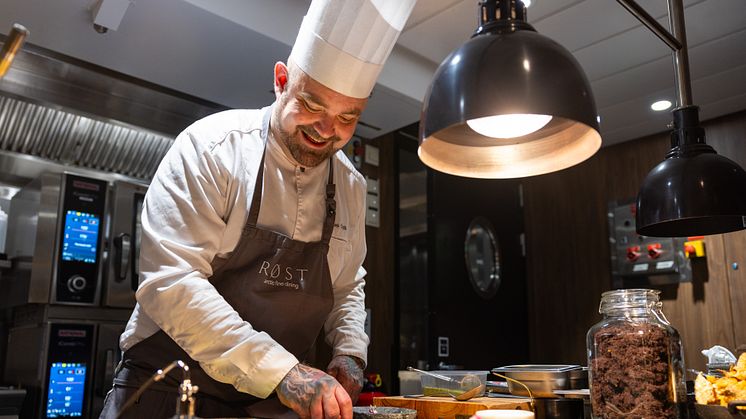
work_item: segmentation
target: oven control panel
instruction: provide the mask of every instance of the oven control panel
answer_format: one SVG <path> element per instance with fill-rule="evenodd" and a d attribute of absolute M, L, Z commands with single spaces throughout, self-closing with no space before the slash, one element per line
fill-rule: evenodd
<path fill-rule="evenodd" d="M 102 241 L 104 234 L 103 228 L 107 183 L 101 180 L 69 175 L 63 177 L 63 188 L 58 241 L 59 245 L 57 261 L 56 283 L 54 288 L 53 303 L 92 304 L 96 303 L 100 281 L 102 261 Z"/>

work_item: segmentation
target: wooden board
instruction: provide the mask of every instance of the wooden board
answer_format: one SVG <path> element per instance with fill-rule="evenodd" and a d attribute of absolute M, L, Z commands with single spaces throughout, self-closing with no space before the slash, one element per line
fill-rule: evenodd
<path fill-rule="evenodd" d="M 529 398 L 504 398 L 482 397 L 471 399 L 468 401 L 458 401 L 442 397 L 391 396 L 385 397 L 374 398 L 373 403 L 376 406 L 388 406 L 406 408 L 417 410 L 418 414 L 417 419 L 457 419 L 468 418 L 478 411 L 487 409 L 530 410 Z"/>

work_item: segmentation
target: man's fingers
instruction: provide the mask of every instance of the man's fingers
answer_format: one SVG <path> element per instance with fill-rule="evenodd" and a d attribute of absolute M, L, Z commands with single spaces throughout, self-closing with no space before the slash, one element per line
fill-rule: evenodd
<path fill-rule="evenodd" d="M 331 393 L 323 395 L 323 409 L 324 419 L 340 419 L 340 408 L 339 403 L 335 395 L 334 389 Z"/>
<path fill-rule="evenodd" d="M 335 377 L 340 383 L 343 388 L 349 396 L 352 403 L 354 403 L 361 389 L 361 388 L 355 380 L 344 374 L 340 374 L 340 377 Z"/>
<path fill-rule="evenodd" d="M 346 390 L 341 386 L 336 386 L 334 395 L 336 399 L 339 406 L 340 417 L 343 419 L 352 419 L 352 402 Z"/>
<path fill-rule="evenodd" d="M 323 394 L 317 395 L 312 398 L 309 405 L 309 413 L 311 419 L 324 419 L 324 409 L 323 402 L 324 396 Z"/>

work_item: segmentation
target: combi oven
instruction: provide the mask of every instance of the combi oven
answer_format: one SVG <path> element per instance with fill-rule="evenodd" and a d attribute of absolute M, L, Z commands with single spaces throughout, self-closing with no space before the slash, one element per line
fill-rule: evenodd
<path fill-rule="evenodd" d="M 34 180 L 16 194 L 11 201 L 7 236 L 6 251 L 13 266 L 9 276 L 11 291 L 0 300 L 4 306 L 16 306 L 30 303 L 117 307 L 132 308 L 135 302 L 134 295 L 138 282 L 137 267 L 140 227 L 140 213 L 147 185 L 119 180 L 112 181 L 68 173 L 47 173 Z"/>
<path fill-rule="evenodd" d="M 134 294 L 138 284 L 138 260 L 140 237 L 140 215 L 147 185 L 133 181 L 67 172 L 51 173 L 41 175 L 17 192 L 10 202 L 6 248 L 11 267 L 0 276 L 0 306 L 12 312 L 7 328 L 7 344 L 3 378 L 4 384 L 21 386 L 28 391 L 23 416 L 36 418 L 98 417 L 106 392 L 111 388 L 113 371 L 122 356 L 117 343 L 135 304 Z"/>

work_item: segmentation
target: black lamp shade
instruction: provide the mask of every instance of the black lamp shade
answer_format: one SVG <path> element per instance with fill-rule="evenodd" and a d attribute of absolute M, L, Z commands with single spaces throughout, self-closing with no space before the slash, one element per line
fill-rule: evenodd
<path fill-rule="evenodd" d="M 556 42 L 537 33 L 524 21 L 521 26 L 475 36 L 449 55 L 437 70 L 425 98 L 420 126 L 420 159 L 427 165 L 437 170 L 456 175 L 479 178 L 509 178 L 536 175 L 563 169 L 583 161 L 595 153 L 601 144 L 596 108 L 589 84 L 579 64 L 569 52 Z M 524 136 L 505 139 L 484 136 L 471 129 L 465 121 L 482 117 L 507 114 L 531 114 L 552 115 L 552 119 L 544 128 Z"/>
<path fill-rule="evenodd" d="M 746 212 L 746 172 L 736 163 L 715 153 L 710 147 L 705 145 L 707 149 L 703 149 L 690 153 L 677 153 L 673 149 L 664 161 L 656 166 L 646 177 L 638 195 L 636 219 L 637 232 L 643 235 L 655 237 L 680 237 L 716 234 L 744 229 Z"/>

